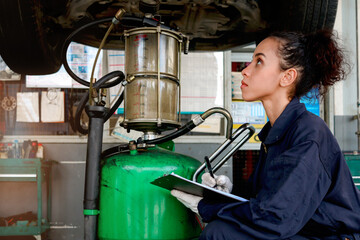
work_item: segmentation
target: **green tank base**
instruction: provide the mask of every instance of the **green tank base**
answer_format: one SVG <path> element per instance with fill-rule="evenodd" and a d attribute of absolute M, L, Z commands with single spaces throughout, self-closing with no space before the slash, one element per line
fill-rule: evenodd
<path fill-rule="evenodd" d="M 98 236 L 100 240 L 151 239 L 157 240 L 164 239 L 174 240 L 197 239 L 201 232 L 201 228 L 195 217 L 194 213 L 182 205 L 177 199 L 172 196 L 169 191 L 153 185 L 149 183 L 162 175 L 173 172 L 186 178 L 191 179 L 196 169 L 200 166 L 200 162 L 193 158 L 156 147 L 142 150 L 133 150 L 115 155 L 104 159 L 101 174 L 100 201 L 100 208 L 98 228 Z"/>

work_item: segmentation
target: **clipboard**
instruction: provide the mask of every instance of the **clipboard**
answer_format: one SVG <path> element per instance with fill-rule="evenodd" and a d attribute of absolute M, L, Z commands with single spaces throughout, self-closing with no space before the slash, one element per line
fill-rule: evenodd
<path fill-rule="evenodd" d="M 174 173 L 169 174 L 165 174 L 164 176 L 158 178 L 151 182 L 151 184 L 170 190 L 174 189 L 198 196 L 211 199 L 229 202 L 239 201 L 244 202 L 248 201 L 247 199 L 228 193 L 213 188 L 185 178 Z"/>

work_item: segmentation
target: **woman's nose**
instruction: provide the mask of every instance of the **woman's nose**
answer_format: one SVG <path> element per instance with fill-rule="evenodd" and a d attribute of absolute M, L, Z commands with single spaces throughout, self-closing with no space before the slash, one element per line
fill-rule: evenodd
<path fill-rule="evenodd" d="M 242 75 L 248 77 L 249 75 L 249 66 L 251 65 L 249 65 L 246 67 L 241 71 Z"/>

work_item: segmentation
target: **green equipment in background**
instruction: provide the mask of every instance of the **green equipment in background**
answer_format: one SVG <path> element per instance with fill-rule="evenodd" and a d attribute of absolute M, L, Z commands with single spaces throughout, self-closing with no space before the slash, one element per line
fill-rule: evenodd
<path fill-rule="evenodd" d="M 144 149 L 136 149 L 124 152 L 108 157 L 104 159 L 101 174 L 100 199 L 100 209 L 98 231 L 98 236 L 100 240 L 146 239 L 184 239 L 192 239 L 198 237 L 201 231 L 200 225 L 196 220 L 194 213 L 185 207 L 175 198 L 171 196 L 169 191 L 150 184 L 151 181 L 163 175 L 173 172 L 186 178 L 191 179 L 191 178 L 200 165 L 199 161 L 190 157 L 156 147 Z"/>

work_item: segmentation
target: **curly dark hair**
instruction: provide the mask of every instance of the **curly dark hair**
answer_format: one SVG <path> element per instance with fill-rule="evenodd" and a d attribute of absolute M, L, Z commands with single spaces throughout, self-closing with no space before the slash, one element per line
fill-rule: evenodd
<path fill-rule="evenodd" d="M 277 39 L 280 43 L 278 53 L 281 59 L 280 62 L 280 69 L 285 70 L 291 68 L 295 68 L 298 72 L 295 88 L 290 93 L 290 97 L 300 97 L 306 95 L 312 88 L 318 88 L 320 96 L 324 96 L 327 92 L 329 87 L 333 85 L 337 82 L 344 79 L 351 66 L 346 61 L 344 53 L 337 42 L 337 38 L 332 30 L 319 30 L 319 31 L 307 34 L 304 34 L 296 32 L 276 32 L 271 34 L 270 37 Z"/>

